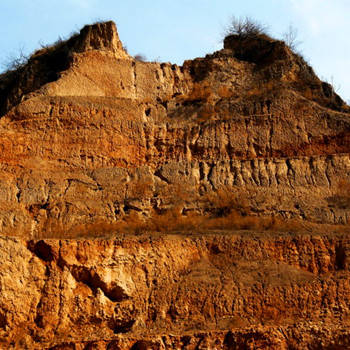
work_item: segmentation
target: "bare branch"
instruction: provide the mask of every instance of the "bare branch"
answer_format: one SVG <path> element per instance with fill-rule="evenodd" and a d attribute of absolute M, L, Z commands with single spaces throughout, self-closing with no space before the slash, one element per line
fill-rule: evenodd
<path fill-rule="evenodd" d="M 297 51 L 298 46 L 302 43 L 301 41 L 297 40 L 298 32 L 297 28 L 290 24 L 286 32 L 282 36 L 284 41 L 289 48 L 293 51 Z"/>

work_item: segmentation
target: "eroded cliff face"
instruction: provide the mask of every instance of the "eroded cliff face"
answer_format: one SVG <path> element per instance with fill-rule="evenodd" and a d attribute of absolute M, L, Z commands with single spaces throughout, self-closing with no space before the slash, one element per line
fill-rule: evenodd
<path fill-rule="evenodd" d="M 2 312 L 0 332 L 3 346 L 33 349 L 149 349 L 186 348 L 221 349 L 260 348 L 282 349 L 331 348 L 332 344 L 350 346 L 348 322 L 350 314 L 349 273 L 349 253 L 350 241 L 347 236 L 327 235 L 271 235 L 261 232 L 239 232 L 235 234 L 222 232 L 216 234 L 198 235 L 126 236 L 111 240 L 53 240 L 27 241 L 1 238 L 2 265 L 0 279 L 2 290 L 0 302 Z"/>
<path fill-rule="evenodd" d="M 306 63 L 283 43 L 267 38 L 242 42 L 235 38 L 226 38 L 224 49 L 206 57 L 185 62 L 183 66 L 136 61 L 123 50 L 114 24 L 110 22 L 86 27 L 76 36 L 57 47 L 36 52 L 25 67 L 17 73 L 16 79 L 3 77 L 1 104 L 5 114 L 0 120 L 1 174 L 1 227 L 4 232 L 36 235 L 49 225 L 68 227 L 99 220 L 115 221 L 127 214 L 130 207 L 147 216 L 150 211 L 167 209 L 169 191 L 163 190 L 169 185 L 194 189 L 197 196 L 182 205 L 183 211 L 204 209 L 199 197 L 228 185 L 238 197 L 244 196 L 252 213 L 300 218 L 316 222 L 343 223 L 348 222 L 349 210 L 343 203 L 338 183 L 349 175 L 349 119 L 348 108 L 327 84 L 321 82 Z M 271 202 L 264 200 L 266 193 L 273 194 Z M 57 61 L 65 62 L 64 67 L 51 65 Z M 144 184 L 143 192 L 138 191 L 140 184 Z"/>
<path fill-rule="evenodd" d="M 266 37 L 242 40 L 233 36 L 225 39 L 224 49 L 206 57 L 184 62 L 182 67 L 165 63 L 136 61 L 124 51 L 113 22 L 90 25 L 69 40 L 36 52 L 23 68 L 0 76 L 0 163 L 0 226 L 3 237 L 0 241 L 0 336 L 3 348 L 43 349 L 241 349 L 252 348 L 289 349 L 348 348 L 350 341 L 348 328 L 349 302 L 349 241 L 346 233 L 335 234 L 333 224 L 342 224 L 342 231 L 346 232 L 350 213 L 349 109 L 328 84 L 321 82 L 306 63 L 282 42 Z M 175 207 L 178 215 L 185 217 L 190 213 L 225 217 L 225 210 L 244 207 L 244 215 L 297 219 L 302 223 L 318 223 L 316 232 L 295 234 L 261 231 L 228 231 L 161 234 L 121 235 L 110 231 L 106 240 L 88 236 L 75 240 L 65 240 L 85 225 L 96 223 L 118 224 L 128 217 L 146 220 L 154 214 L 160 215 Z M 224 207 L 216 193 L 228 192 Z"/>

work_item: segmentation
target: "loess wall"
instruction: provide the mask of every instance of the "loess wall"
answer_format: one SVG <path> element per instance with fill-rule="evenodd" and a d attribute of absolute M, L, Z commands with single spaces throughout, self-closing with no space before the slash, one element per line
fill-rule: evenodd
<path fill-rule="evenodd" d="M 7 238 L 1 238 L 0 249 L 2 258 L 0 280 L 2 291 L 0 299 L 1 315 L 0 335 L 2 342 L 16 348 L 38 348 L 66 349 L 65 344 L 71 344 L 73 349 L 87 348 L 78 344 L 100 343 L 101 349 L 128 349 L 138 342 L 153 340 L 161 349 L 174 344 L 175 348 L 191 349 L 206 338 L 210 342 L 218 341 L 218 349 L 258 342 L 275 344 L 275 349 L 288 348 L 294 344 L 296 349 L 315 348 L 320 340 L 315 335 L 327 331 L 323 338 L 324 344 L 330 344 L 339 336 L 339 345 L 349 340 L 341 340 L 341 331 L 348 335 L 349 305 L 349 266 L 350 242 L 348 237 L 329 235 L 272 235 L 261 233 L 246 232 L 234 234 L 222 233 L 202 235 L 127 236 L 111 240 L 51 240 L 29 241 Z M 302 332 L 305 336 L 298 346 L 294 342 L 294 333 Z"/>
<path fill-rule="evenodd" d="M 81 32 L 68 40 L 35 52 L 24 67 L 0 75 L 0 349 L 119 349 L 346 349 L 350 347 L 349 318 L 350 314 L 349 271 L 350 242 L 347 233 L 350 216 L 350 109 L 327 83 L 320 81 L 311 68 L 282 42 L 264 36 L 243 41 L 233 35 L 225 40 L 223 49 L 205 57 L 185 62 L 181 67 L 168 63 L 140 62 L 128 55 L 121 44 L 114 23 L 108 22 L 84 27 Z M 295 219 L 299 226 L 273 232 L 267 230 L 243 231 L 222 229 L 201 231 L 195 221 L 190 231 L 169 232 L 173 221 L 196 215 L 230 221 L 232 212 L 243 208 L 242 217 Z M 144 232 L 134 224 L 159 218 L 166 232 Z M 95 231 L 85 234 L 84 227 L 95 225 Z M 116 228 L 122 224 L 126 232 L 118 233 Z M 112 224 L 107 236 L 102 230 Z"/>
<path fill-rule="evenodd" d="M 206 211 L 206 205 L 201 198 L 222 188 L 230 188 L 232 196 L 247 201 L 250 213 L 342 225 L 349 220 L 348 191 L 341 189 L 349 174 L 349 115 L 347 107 L 334 92 L 317 78 L 307 64 L 280 42 L 267 40 L 260 42 L 270 50 L 263 62 L 256 56 L 239 57 L 235 43 L 227 41 L 223 50 L 203 58 L 185 62 L 182 67 L 165 63 L 140 62 L 127 55 L 120 42 L 114 24 L 110 22 L 84 28 L 81 33 L 56 50 L 52 48 L 35 53 L 15 81 L 3 88 L 2 105 L 8 107 L 0 122 L 1 176 L 0 225 L 3 232 L 29 237 L 41 235 L 46 227 L 70 228 L 81 224 L 99 221 L 116 222 L 132 211 L 145 217 L 169 209 L 171 186 L 179 186 L 183 198 L 190 188 L 196 194 L 182 204 L 182 211 Z M 56 79 L 49 81 L 43 71 L 58 53 L 66 56 L 67 68 L 54 73 Z"/>

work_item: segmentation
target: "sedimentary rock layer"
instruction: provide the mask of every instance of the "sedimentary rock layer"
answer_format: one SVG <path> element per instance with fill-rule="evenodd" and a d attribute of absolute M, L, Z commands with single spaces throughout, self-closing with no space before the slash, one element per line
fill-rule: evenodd
<path fill-rule="evenodd" d="M 114 22 L 85 26 L 80 33 L 67 40 L 35 52 L 26 64 L 0 76 L 0 347 L 6 349 L 317 349 L 347 349 L 350 343 L 348 324 L 350 297 L 348 221 L 350 217 L 350 129 L 349 108 L 328 84 L 319 80 L 307 63 L 282 42 L 263 35 L 251 37 L 228 36 L 223 49 L 205 57 L 187 61 L 180 67 L 169 63 L 141 62 L 128 55 L 119 39 Z M 132 235 L 117 233 L 115 229 L 123 223 L 142 223 L 151 218 L 161 218 L 168 231 L 172 220 L 181 220 L 195 213 L 199 217 L 231 220 L 229 215 L 241 209 L 240 216 L 297 219 L 300 225 L 280 233 L 264 231 L 197 231 L 195 227 L 190 235 L 181 231 L 136 234 L 142 230 L 134 225 Z M 113 224 L 106 239 L 95 239 L 107 224 Z M 84 226 L 94 225 L 94 232 L 84 236 Z M 82 239 L 64 239 L 73 235 Z"/>
<path fill-rule="evenodd" d="M 1 338 L 3 346 L 32 349 L 39 348 L 80 349 L 96 343 L 96 348 L 121 349 L 139 349 L 169 348 L 171 343 L 177 348 L 191 349 L 201 342 L 203 348 L 217 342 L 217 348 L 240 348 L 249 344 L 271 344 L 271 348 L 316 348 L 321 344 L 350 344 L 347 326 L 349 314 L 349 269 L 350 239 L 346 236 L 328 234 L 316 235 L 273 235 L 262 232 L 243 232 L 235 234 L 223 232 L 218 234 L 196 235 L 129 236 L 105 240 L 51 240 L 29 241 L 7 238 L 0 239 L 1 266 L 0 275 Z M 295 337 L 303 333 L 303 339 L 299 343 Z"/>
<path fill-rule="evenodd" d="M 190 187 L 197 193 L 196 197 L 182 204 L 183 210 L 205 210 L 199 198 L 222 187 L 230 187 L 237 197 L 245 196 L 251 213 L 299 218 L 316 222 L 347 223 L 349 216 L 347 193 L 343 194 L 338 182 L 349 175 L 349 109 L 327 84 L 321 82 L 301 57 L 293 53 L 284 43 L 264 37 L 242 41 L 232 36 L 226 39 L 224 49 L 206 57 L 185 62 L 182 67 L 165 63 L 136 61 L 124 51 L 114 24 L 110 22 L 85 27 L 80 33 L 69 40 L 36 52 L 25 67 L 1 76 L 1 107 L 3 116 L 0 121 L 1 177 L 1 229 L 9 234 L 36 235 L 50 225 L 66 227 L 102 220 L 113 222 L 122 218 L 132 208 L 146 216 L 151 212 L 166 210 L 170 199 L 159 192 L 168 185 L 179 185 L 185 189 Z M 264 200 L 267 190 L 275 200 Z M 143 183 L 144 191 L 136 191 Z M 254 52 L 264 53 L 262 58 Z"/>

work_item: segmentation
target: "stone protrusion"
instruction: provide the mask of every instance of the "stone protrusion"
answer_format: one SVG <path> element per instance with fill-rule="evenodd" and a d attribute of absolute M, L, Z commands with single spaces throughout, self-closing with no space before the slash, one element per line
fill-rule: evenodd
<path fill-rule="evenodd" d="M 122 44 L 119 38 L 116 26 L 114 22 L 108 21 L 108 22 L 95 23 L 95 24 L 86 26 L 81 30 L 74 48 L 76 51 L 81 52 L 92 50 L 104 50 L 111 51 L 116 54 L 121 58 L 128 56 L 124 49 Z"/>

